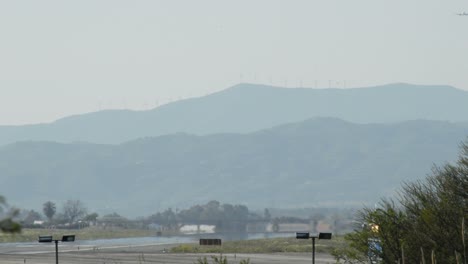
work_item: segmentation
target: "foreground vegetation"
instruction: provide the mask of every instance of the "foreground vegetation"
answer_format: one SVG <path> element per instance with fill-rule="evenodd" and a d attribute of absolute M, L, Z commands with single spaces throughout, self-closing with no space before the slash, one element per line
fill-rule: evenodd
<path fill-rule="evenodd" d="M 468 147 L 467 142 L 462 146 L 462 151 L 456 164 L 447 164 L 442 167 L 434 168 L 432 175 L 423 180 L 404 184 L 397 199 L 383 199 L 378 208 L 367 208 L 361 211 L 359 216 L 361 224 L 354 233 L 349 234 L 345 237 L 350 243 L 351 248 L 345 248 L 341 254 L 344 259 L 351 259 L 355 261 L 347 263 L 360 263 L 370 256 L 385 263 L 467 263 L 468 259 L 467 251 L 466 231 L 468 216 Z"/>
<path fill-rule="evenodd" d="M 197 244 L 183 244 L 172 248 L 171 253 L 267 253 L 290 252 L 312 252 L 312 244 L 311 240 L 304 240 L 293 238 L 273 238 L 271 239 L 261 239 L 241 241 L 229 241 L 223 242 L 222 246 L 201 246 Z M 330 253 L 335 247 L 342 247 L 345 242 L 343 237 L 335 237 L 331 240 L 316 240 L 316 252 L 325 252 Z"/>
<path fill-rule="evenodd" d="M 212 264 L 228 264 L 228 261 L 226 257 L 221 254 L 220 256 L 211 256 Z M 206 257 L 202 257 L 204 258 L 198 258 L 197 262 L 194 264 L 209 264 L 208 258 Z M 250 259 L 244 259 L 239 261 L 239 264 L 250 264 Z"/>
<path fill-rule="evenodd" d="M 2 232 L 7 233 L 17 233 L 21 231 L 21 227 L 19 223 L 16 222 L 12 219 L 18 214 L 18 210 L 10 210 L 9 212 L 5 212 L 6 203 L 6 199 L 1 195 L 0 196 L 0 215 L 4 216 L 0 219 L 0 235 Z M 6 216 L 2 215 L 6 213 Z"/>

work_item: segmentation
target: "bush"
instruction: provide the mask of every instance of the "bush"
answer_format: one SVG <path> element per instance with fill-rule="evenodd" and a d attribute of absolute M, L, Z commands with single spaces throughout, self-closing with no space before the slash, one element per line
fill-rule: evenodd
<path fill-rule="evenodd" d="M 221 254 L 220 253 L 219 257 L 215 256 L 211 256 L 212 263 L 215 264 L 228 264 L 228 261 L 226 257 Z M 204 258 L 198 258 L 196 264 L 209 264 L 207 257 L 202 257 Z M 245 260 L 240 260 L 239 264 L 250 264 L 250 259 L 243 259 Z"/>
<path fill-rule="evenodd" d="M 432 175 L 423 180 L 404 184 L 397 200 L 383 199 L 378 209 L 366 208 L 360 211 L 358 219 L 361 223 L 352 234 L 348 234 L 346 238 L 353 250 L 361 254 L 354 257 L 357 259 L 363 256 L 373 256 L 377 259 L 381 259 L 383 263 L 424 263 L 434 261 L 440 264 L 447 263 L 464 263 L 468 260 L 466 243 L 465 222 L 468 217 L 468 146 L 465 142 L 462 146 L 462 151 L 456 164 L 447 164 L 442 167 L 434 167 Z M 376 241 L 380 246 L 369 249 L 370 241 Z"/>

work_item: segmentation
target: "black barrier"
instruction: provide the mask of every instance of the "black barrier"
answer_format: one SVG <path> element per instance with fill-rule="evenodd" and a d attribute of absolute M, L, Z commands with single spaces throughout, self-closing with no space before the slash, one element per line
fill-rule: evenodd
<path fill-rule="evenodd" d="M 319 237 L 317 238 L 322 239 L 331 239 L 332 235 L 332 233 L 319 233 Z"/>
<path fill-rule="evenodd" d="M 212 245 L 221 246 L 222 242 L 221 239 L 200 239 L 199 241 L 199 245 L 210 245 L 210 246 Z"/>
<path fill-rule="evenodd" d="M 296 238 L 299 239 L 308 239 L 310 238 L 310 234 L 308 233 L 304 233 L 304 232 L 302 233 L 296 233 Z"/>

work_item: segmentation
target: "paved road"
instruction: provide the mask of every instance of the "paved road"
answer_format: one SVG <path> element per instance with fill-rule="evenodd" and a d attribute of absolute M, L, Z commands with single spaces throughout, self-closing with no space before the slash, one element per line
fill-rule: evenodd
<path fill-rule="evenodd" d="M 103 248 L 83 248 L 63 247 L 59 249 L 59 262 L 71 264 L 120 264 L 133 263 L 137 264 L 146 263 L 163 263 L 170 264 L 174 263 L 183 264 L 192 264 L 196 262 L 198 258 L 207 257 L 210 261 L 210 254 L 180 254 L 164 253 L 164 249 L 172 246 L 170 245 L 123 246 L 111 246 Z M 12 248 L 0 248 L 0 264 L 19 264 L 23 263 L 46 264 L 55 263 L 55 255 L 53 245 L 50 244 L 48 249 L 41 245 L 36 247 L 24 249 Z M 283 253 L 281 254 L 226 254 L 228 259 L 228 263 L 237 264 L 240 260 L 249 258 L 252 264 L 273 264 L 277 263 L 292 264 L 311 264 L 311 254 L 301 253 Z M 318 253 L 316 257 L 316 264 L 336 263 L 330 255 Z"/>

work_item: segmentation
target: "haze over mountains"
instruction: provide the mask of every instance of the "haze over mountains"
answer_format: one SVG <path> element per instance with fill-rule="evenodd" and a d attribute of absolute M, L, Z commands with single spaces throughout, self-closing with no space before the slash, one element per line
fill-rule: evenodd
<path fill-rule="evenodd" d="M 432 165 L 454 160 L 459 152 L 458 146 L 468 135 L 468 92 L 445 86 L 422 86 L 399 84 L 357 89 L 290 89 L 248 84 L 241 84 L 211 95 L 176 102 L 148 111 L 113 110 L 69 117 L 50 124 L 9 127 L 0 127 L 0 173 L 0 186 L 10 186 L 0 191 L 18 206 L 38 209 L 46 200 L 63 201 L 69 199 L 80 199 L 99 212 L 116 212 L 128 215 L 146 215 L 167 207 L 185 207 L 215 199 L 223 202 L 244 203 L 253 208 L 361 205 L 376 202 L 381 195 L 390 194 L 404 181 L 422 178 L 430 172 Z"/>
<path fill-rule="evenodd" d="M 63 142 L 82 141 L 96 143 L 120 143 L 142 137 L 163 135 L 181 132 L 200 135 L 219 133 L 248 133 L 292 122 L 297 122 L 314 117 L 334 117 L 357 123 L 385 123 L 419 119 L 453 121 L 453 122 L 468 121 L 468 92 L 447 86 L 424 86 L 405 84 L 392 84 L 378 87 L 347 89 L 327 89 L 283 88 L 250 84 L 241 84 L 207 96 L 179 101 L 146 111 L 110 110 L 68 117 L 49 124 L 43 124 L 20 126 L 0 126 L 0 145 L 27 140 L 43 140 Z"/>
<path fill-rule="evenodd" d="M 354 124 L 336 119 L 318 118 L 247 134 L 220 134 L 205 136 L 178 134 L 142 139 L 119 145 L 86 144 L 82 143 L 66 144 L 47 142 L 25 142 L 12 144 L 0 148 L 0 169 L 2 173 L 2 186 L 12 186 L 1 191 L 18 204 L 39 208 L 44 201 L 51 200 L 60 201 L 71 198 L 78 198 L 100 211 L 114 211 L 129 215 L 140 215 L 170 206 L 182 208 L 212 199 L 246 204 L 253 208 L 272 207 L 337 206 L 353 205 L 359 206 L 367 202 L 375 202 L 380 196 L 391 193 L 402 181 L 420 178 L 430 172 L 432 164 L 455 159 L 458 152 L 458 145 L 467 134 L 468 125 L 430 121 L 412 121 L 390 125 L 382 124 Z"/>

